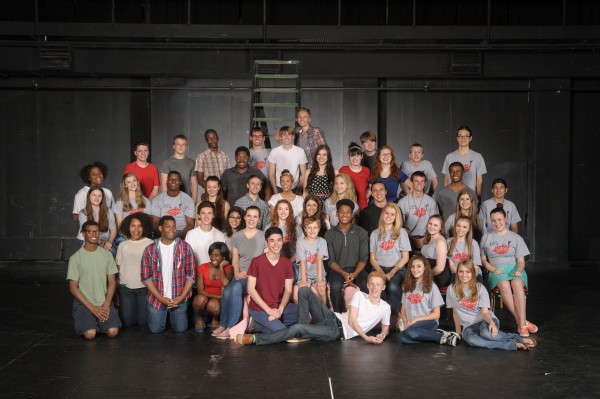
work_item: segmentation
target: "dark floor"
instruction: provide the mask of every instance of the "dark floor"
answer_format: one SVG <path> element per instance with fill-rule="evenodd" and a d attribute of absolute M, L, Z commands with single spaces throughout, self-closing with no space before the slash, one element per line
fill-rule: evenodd
<path fill-rule="evenodd" d="M 191 330 L 183 334 L 166 333 L 153 335 L 140 328 L 124 329 L 116 340 L 101 336 L 91 343 L 74 334 L 70 310 L 71 299 L 66 281 L 66 263 L 0 263 L 1 300 L 0 351 L 0 397 L 72 397 L 183 398 L 187 397 L 238 398 L 330 398 L 365 398 L 432 397 L 455 398 L 591 398 L 600 396 L 600 315 L 600 296 L 595 288 L 600 276 L 600 267 L 559 268 L 537 265 L 529 270 L 531 284 L 528 302 L 528 317 L 540 326 L 539 346 L 529 352 L 508 352 L 470 348 L 464 344 L 455 348 L 430 344 L 404 346 L 394 334 L 382 346 L 372 346 L 358 339 L 325 343 L 281 344 L 264 347 L 241 347 L 233 342 L 213 339 L 209 334 L 196 334 Z M 513 330 L 513 324 L 507 312 L 497 310 L 504 329 Z M 442 326 L 450 327 L 450 322 L 443 321 Z"/>

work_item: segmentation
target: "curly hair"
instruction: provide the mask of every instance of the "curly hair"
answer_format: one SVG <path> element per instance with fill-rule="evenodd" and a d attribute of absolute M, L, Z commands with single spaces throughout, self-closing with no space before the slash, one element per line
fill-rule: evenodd
<path fill-rule="evenodd" d="M 408 262 L 407 267 L 407 271 L 406 275 L 402 284 L 402 290 L 405 294 L 413 291 L 416 289 L 417 281 L 412 272 L 411 268 L 416 261 L 422 262 L 424 266 L 424 271 L 423 275 L 421 279 L 421 287 L 424 293 L 430 293 L 433 283 L 433 279 L 432 270 L 430 265 L 428 261 L 424 256 L 420 255 L 414 255 Z"/>
<path fill-rule="evenodd" d="M 97 161 L 93 162 L 95 163 L 85 165 L 80 169 L 79 174 L 80 178 L 82 179 L 83 183 L 87 185 L 90 184 L 90 173 L 91 169 L 95 167 L 99 168 L 102 173 L 105 179 L 108 175 L 108 169 L 107 165 L 101 162 Z"/>
<path fill-rule="evenodd" d="M 130 238 L 130 226 L 131 222 L 135 219 L 139 220 L 142 226 L 143 232 L 143 237 L 151 238 L 153 233 L 152 222 L 151 216 L 142 212 L 129 215 L 125 218 L 123 220 L 119 229 L 120 233 L 125 237 Z"/>

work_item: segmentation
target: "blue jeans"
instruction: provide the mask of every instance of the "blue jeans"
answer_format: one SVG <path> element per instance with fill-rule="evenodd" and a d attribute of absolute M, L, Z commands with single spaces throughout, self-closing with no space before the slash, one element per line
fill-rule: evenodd
<path fill-rule="evenodd" d="M 346 304 L 345 304 L 342 290 L 345 282 L 343 276 L 333 270 L 329 275 L 331 301 L 335 312 L 341 313 L 346 311 Z M 368 292 L 366 285 L 367 275 L 366 271 L 364 269 L 355 277 L 354 282 L 363 292 Z M 348 273 L 352 273 L 355 268 L 343 268 L 342 270 Z"/>
<path fill-rule="evenodd" d="M 470 326 L 464 329 L 462 333 L 463 340 L 472 346 L 477 347 L 492 349 L 517 350 L 517 342 L 525 343 L 523 339 L 520 335 L 513 333 L 505 333 L 499 330 L 500 324 L 497 318 L 493 316 L 493 320 L 498 329 L 498 334 L 494 337 L 491 336 L 488 323 L 485 321 L 481 321 Z"/>
<path fill-rule="evenodd" d="M 174 309 L 168 310 L 166 306 L 163 306 L 161 310 L 157 310 L 149 304 L 147 304 L 148 320 L 148 327 L 151 333 L 159 333 L 165 330 L 166 327 L 167 315 L 170 315 L 170 323 L 174 332 L 185 332 L 188 327 L 188 316 L 187 314 L 188 304 L 187 300 Z"/>
<path fill-rule="evenodd" d="M 146 326 L 148 317 L 147 314 L 147 290 L 145 287 L 136 289 L 131 289 L 122 284 L 118 286 L 119 299 L 120 301 L 120 307 L 119 307 L 121 319 L 125 327 L 129 327 L 138 324 L 141 326 Z"/>
<path fill-rule="evenodd" d="M 240 280 L 233 279 L 222 291 L 221 306 L 220 325 L 229 328 L 234 326 L 239 322 L 243 307 L 243 300 L 244 296 L 247 292 L 247 278 Z"/>
<path fill-rule="evenodd" d="M 400 338 L 403 343 L 408 344 L 412 344 L 424 342 L 434 342 L 439 343 L 442 336 L 442 334 L 436 331 L 438 326 L 438 322 L 434 320 L 428 320 L 424 321 L 419 321 L 411 325 L 405 330 L 400 333 Z"/>
<path fill-rule="evenodd" d="M 282 342 L 295 337 L 300 337 L 323 341 L 330 341 L 340 338 L 340 332 L 335 314 L 328 309 L 312 291 L 309 287 L 300 287 L 298 297 L 298 323 L 273 333 L 259 334 L 255 335 L 256 345 L 263 345 Z M 309 313 L 312 317 L 313 324 L 310 324 Z"/>
<path fill-rule="evenodd" d="M 406 272 L 406 267 L 403 267 L 393 276 L 391 280 L 387 281 L 386 288 L 381 297 L 390 305 L 392 314 L 393 315 L 397 314 L 400 310 L 401 306 L 402 294 L 402 284 L 404 280 Z M 385 274 L 391 271 L 394 267 L 381 267 Z"/>
<path fill-rule="evenodd" d="M 298 305 L 289 302 L 284 309 L 283 313 L 280 319 L 268 320 L 268 314 L 264 311 L 249 310 L 249 314 L 254 320 L 254 324 L 256 329 L 264 333 L 275 332 L 284 329 L 288 326 L 298 322 Z"/>

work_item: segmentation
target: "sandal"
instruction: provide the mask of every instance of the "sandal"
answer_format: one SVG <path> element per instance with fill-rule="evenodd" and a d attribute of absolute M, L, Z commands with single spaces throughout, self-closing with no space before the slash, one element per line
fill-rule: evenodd
<path fill-rule="evenodd" d="M 224 331 L 217 335 L 214 335 L 215 338 L 225 340 L 230 338 L 230 336 L 229 329 L 225 329 Z"/>

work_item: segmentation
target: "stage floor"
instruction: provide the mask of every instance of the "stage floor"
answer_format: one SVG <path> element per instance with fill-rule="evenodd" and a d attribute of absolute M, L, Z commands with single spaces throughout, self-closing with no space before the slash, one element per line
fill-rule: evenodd
<path fill-rule="evenodd" d="M 395 333 L 380 346 L 370 345 L 359 339 L 323 343 L 317 342 L 243 347 L 230 340 L 222 341 L 210 337 L 210 333 L 197 334 L 191 329 L 181 334 L 170 332 L 154 335 L 139 327 L 124 329 L 115 340 L 102 335 L 90 343 L 75 335 L 71 315 L 71 297 L 66 280 L 66 262 L 2 262 L 0 266 L 2 322 L 0 326 L 0 397 L 97 398 L 192 398 L 201 397 L 224 398 L 396 398 L 400 397 L 487 398 L 598 398 L 600 386 L 600 294 L 596 286 L 600 280 L 600 267 L 561 267 L 539 264 L 529 268 L 530 292 L 528 299 L 528 318 L 539 326 L 540 332 L 534 335 L 540 345 L 528 352 L 510 352 L 472 348 L 464 344 L 455 348 L 436 344 L 402 345 Z M 507 310 L 497 310 L 502 330 L 516 332 L 514 323 Z M 441 320 L 441 327 L 451 329 L 452 321 Z"/>

